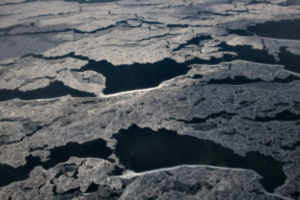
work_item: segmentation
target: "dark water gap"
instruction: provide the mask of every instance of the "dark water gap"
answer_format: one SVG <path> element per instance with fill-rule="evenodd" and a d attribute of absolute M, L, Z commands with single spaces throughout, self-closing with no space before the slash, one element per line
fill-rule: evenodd
<path fill-rule="evenodd" d="M 297 141 L 296 143 L 291 146 L 286 146 L 284 145 L 279 148 L 282 148 L 283 150 L 294 151 L 295 151 L 297 147 L 299 147 L 300 145 L 300 141 Z"/>
<path fill-rule="evenodd" d="M 229 29 L 227 30 L 228 34 L 235 34 L 241 36 L 254 36 L 254 34 L 249 32 L 249 31 L 241 29 Z"/>
<path fill-rule="evenodd" d="M 191 120 L 190 121 L 184 120 L 176 120 L 180 122 L 184 122 L 186 124 L 192 124 L 205 123 L 208 119 L 212 119 L 220 117 L 227 119 L 233 119 L 231 118 L 237 114 L 230 113 L 224 112 L 226 111 L 222 111 L 219 113 L 215 113 L 210 115 L 205 118 L 195 118 L 195 117 Z"/>
<path fill-rule="evenodd" d="M 286 47 L 282 47 L 281 49 L 280 47 L 280 54 L 279 52 L 278 56 L 280 59 L 279 64 L 285 65 L 285 69 L 286 69 L 293 72 L 300 73 L 300 55 L 297 55 L 292 53 L 288 51 Z"/>
<path fill-rule="evenodd" d="M 248 79 L 247 77 L 241 76 L 234 76 L 233 79 L 231 77 L 227 77 L 223 79 L 212 79 L 207 82 L 207 84 L 220 84 L 237 85 L 248 84 L 262 82 L 279 83 L 290 83 L 296 80 L 300 80 L 300 78 L 296 76 L 292 75 L 291 75 L 284 79 L 281 79 L 276 77 L 274 80 L 270 81 L 266 81 L 258 78 L 259 79 Z"/>
<path fill-rule="evenodd" d="M 154 131 L 149 128 L 141 128 L 135 125 L 133 125 L 126 130 L 123 129 L 113 136 L 117 141 L 115 152 L 121 163 L 128 169 L 140 172 L 162 168 L 188 164 L 207 165 L 234 168 L 250 169 L 255 171 L 263 177 L 260 182 L 267 192 L 271 192 L 276 188 L 285 182 L 286 176 L 282 170 L 283 163 L 276 160 L 273 157 L 264 155 L 258 152 L 248 152 L 245 157 L 235 154 L 233 150 L 224 147 L 218 144 L 208 140 L 198 139 L 194 137 L 185 135 L 178 135 L 176 132 L 164 129 L 159 129 L 158 131 Z"/>
<path fill-rule="evenodd" d="M 180 45 L 175 49 L 173 49 L 173 51 L 177 51 L 183 48 L 184 48 L 189 45 L 199 45 L 200 42 L 204 40 L 209 40 L 214 39 L 211 36 L 207 35 L 200 35 L 202 36 L 195 37 L 189 40 L 185 43 Z"/>
<path fill-rule="evenodd" d="M 55 60 L 67 58 L 73 58 L 81 60 L 90 61 L 90 59 L 88 57 L 80 55 L 75 55 L 75 52 L 71 52 L 69 53 L 64 55 L 51 57 L 46 57 L 42 55 L 38 54 L 39 55 L 33 54 L 28 54 L 21 57 L 21 59 L 23 58 L 30 57 L 37 58 L 45 60 Z"/>
<path fill-rule="evenodd" d="M 295 114 L 288 110 L 285 110 L 281 112 L 276 114 L 274 117 L 267 117 L 269 116 L 263 117 L 257 117 L 256 116 L 255 121 L 262 122 L 279 121 L 293 121 L 300 120 L 300 113 L 299 115 Z"/>
<path fill-rule="evenodd" d="M 149 88 L 157 86 L 164 81 L 187 73 L 189 69 L 184 63 L 182 64 L 170 59 L 163 59 L 165 60 L 151 64 L 149 63 L 145 64 L 135 63 L 131 65 L 122 65 L 116 66 L 106 61 L 100 61 L 98 62 L 94 61 L 90 61 L 87 65 L 83 67 L 79 70 L 72 70 L 82 72 L 87 70 L 91 70 L 101 74 L 106 77 L 106 87 L 103 91 L 104 94 L 111 94 L 125 91 Z"/>
<path fill-rule="evenodd" d="M 289 6 L 300 5 L 300 1 L 298 0 L 286 0 L 286 2 L 284 3 L 279 4 L 279 5 L 284 6 Z"/>
<path fill-rule="evenodd" d="M 205 11 L 201 11 L 196 13 L 201 16 L 202 15 L 208 15 L 223 16 L 234 16 L 235 14 L 226 13 L 226 14 L 214 12 Z"/>
<path fill-rule="evenodd" d="M 76 59 L 85 60 L 89 62 L 88 64 L 84 66 L 79 70 L 73 70 L 71 71 L 82 72 L 87 70 L 91 70 L 101 74 L 106 77 L 106 87 L 103 92 L 105 94 L 112 94 L 125 91 L 155 87 L 161 83 L 174 77 L 186 74 L 190 69 L 188 65 L 196 63 L 201 64 L 217 64 L 223 61 L 229 61 L 233 60 L 233 55 L 225 55 L 222 59 L 213 57 L 209 61 L 203 60 L 196 58 L 192 60 L 188 61 L 184 63 L 177 63 L 176 61 L 167 58 L 161 61 L 153 63 L 148 63 L 144 64 L 136 63 L 129 65 L 122 65 L 116 66 L 106 61 L 98 61 L 91 60 L 87 57 L 73 54 L 75 53 L 73 52 L 62 56 L 52 57 L 44 57 L 41 55 L 27 55 L 23 57 L 34 56 L 32 57 L 48 60 L 53 60 L 71 57 Z M 195 39 L 192 41 L 199 41 L 202 39 Z"/>
<path fill-rule="evenodd" d="M 21 60 L 23 58 L 30 57 L 37 58 L 45 60 L 56 60 L 66 58 L 74 58 L 76 59 L 89 61 L 90 59 L 88 57 L 80 55 L 75 55 L 75 52 L 71 52 L 69 53 L 64 55 L 52 57 L 45 57 L 42 55 L 29 54 L 25 55 L 22 58 L 21 56 Z"/>
<path fill-rule="evenodd" d="M 259 4 L 265 3 L 266 4 L 271 4 L 270 1 L 266 0 L 267 1 L 262 1 L 252 0 L 252 1 L 248 3 L 248 5 Z"/>
<path fill-rule="evenodd" d="M 1 32 L 5 33 L 1 36 L 6 36 L 29 35 L 38 35 L 45 34 L 58 33 L 62 33 L 71 31 L 76 34 L 94 34 L 98 32 L 108 30 L 119 26 L 126 27 L 137 28 L 134 26 L 135 27 L 131 26 L 127 21 L 129 20 L 123 20 L 119 21 L 114 24 L 110 25 L 106 27 L 100 28 L 90 31 L 85 31 L 79 30 L 75 28 L 68 28 L 60 30 L 51 30 L 54 28 L 50 26 L 43 27 L 39 27 L 41 28 L 39 31 L 35 32 L 23 32 L 19 33 L 9 34 L 9 30 L 10 31 L 19 26 L 26 26 L 25 24 L 21 24 L 16 26 L 9 27 L 2 29 L 0 29 L 0 34 Z M 142 20 L 143 23 L 154 24 L 160 24 L 158 23 L 144 21 Z M 35 24 L 33 22 L 29 25 L 31 26 L 35 26 Z M 52 31 L 46 30 L 48 31 L 43 31 L 43 29 L 49 29 Z M 60 13 L 57 15 L 62 15 L 65 13 Z M 25 57 L 27 56 L 22 56 Z M 39 56 L 42 57 L 44 56 Z"/>
<path fill-rule="evenodd" d="M 49 169 L 60 163 L 65 162 L 71 157 L 74 156 L 80 158 L 85 158 L 89 157 L 106 159 L 112 154 L 112 150 L 106 146 L 107 142 L 102 139 L 97 139 L 92 141 L 81 144 L 73 142 L 68 143 L 64 146 L 56 147 L 50 150 L 49 160 L 42 162 L 40 158 L 30 155 L 26 157 L 26 164 L 22 166 L 15 168 L 9 165 L 0 163 L 0 187 L 5 186 L 13 182 L 25 180 L 29 178 L 29 173 L 37 166 L 41 166 L 45 169 Z"/>
<path fill-rule="evenodd" d="M 190 78 L 194 79 L 202 79 L 203 77 L 204 76 L 200 74 L 196 74 L 194 75 L 192 75 L 194 76 Z"/>
<path fill-rule="evenodd" d="M 90 186 L 87 188 L 86 193 L 96 192 L 98 190 L 99 186 L 100 185 L 98 185 L 93 182 L 92 182 Z"/>
<path fill-rule="evenodd" d="M 52 190 L 53 196 L 52 200 L 69 200 L 74 199 L 74 198 L 82 195 L 82 193 L 80 189 L 80 187 L 78 187 L 70 189 L 69 190 L 62 193 L 57 193 L 56 189 L 57 189 L 55 184 Z"/>
<path fill-rule="evenodd" d="M 78 166 L 77 164 L 73 163 L 69 163 L 61 165 L 59 171 L 55 176 L 55 178 L 58 178 L 63 175 L 66 175 L 70 177 L 77 178 L 78 178 L 78 175 L 79 171 L 78 171 L 81 164 Z M 72 173 L 72 176 L 69 176 L 68 173 Z"/>
<path fill-rule="evenodd" d="M 241 45 L 233 46 L 229 45 L 225 42 L 220 42 L 222 43 L 218 46 L 222 49 L 219 51 L 223 51 L 234 52 L 238 55 L 233 58 L 236 60 L 243 60 L 247 61 L 260 63 L 265 64 L 279 64 L 284 65 L 285 69 L 293 72 L 300 73 L 300 55 L 296 55 L 286 50 L 288 49 L 285 47 L 280 48 L 280 52 L 278 56 L 280 60 L 278 63 L 272 55 L 271 55 L 265 50 L 254 49 L 251 45 Z"/>
<path fill-rule="evenodd" d="M 185 24 L 167 24 L 167 26 L 165 27 L 172 28 L 187 28 L 191 25 Z"/>
<path fill-rule="evenodd" d="M 186 74 L 190 69 L 188 66 L 192 64 L 218 64 L 222 62 L 228 61 L 232 61 L 234 59 L 232 55 L 227 54 L 222 58 L 217 58 L 213 57 L 209 60 L 204 60 L 197 58 L 191 60 L 184 63 L 178 63 L 174 60 L 166 58 L 164 60 L 153 63 L 145 63 L 147 64 L 136 63 L 129 65 L 120 65 L 116 66 L 106 61 L 90 61 L 87 65 L 83 66 L 80 70 L 71 70 L 73 71 L 82 72 L 87 70 L 91 70 L 101 74 L 106 77 L 106 87 L 103 91 L 104 94 L 112 94 L 127 91 L 150 88 L 158 86 L 160 83 L 178 76 Z"/>
<path fill-rule="evenodd" d="M 188 66 L 192 64 L 207 64 L 212 65 L 219 64 L 222 62 L 229 62 L 235 60 L 242 60 L 266 64 L 278 64 L 274 57 L 264 50 L 254 49 L 249 45 L 242 45 L 232 46 L 222 41 L 218 47 L 220 47 L 220 51 L 227 52 L 233 52 L 238 55 L 225 54 L 222 58 L 217 58 L 213 57 L 209 60 L 204 60 L 197 58 L 187 61 L 184 63 L 178 63 L 174 60 L 166 58 L 164 60 L 153 63 L 145 63 L 147 64 L 136 63 L 129 65 L 120 65 L 116 66 L 106 61 L 100 61 L 98 62 L 90 60 L 88 64 L 84 66 L 79 70 L 71 70 L 73 71 L 84 72 L 82 71 L 91 70 L 101 74 L 106 78 L 106 87 L 103 91 L 104 94 L 112 94 L 127 91 L 150 88 L 158 86 L 160 83 L 178 76 L 186 74 L 190 69 Z M 283 59 L 279 63 L 285 65 L 286 69 L 294 72 L 297 71 L 296 62 L 297 64 L 298 57 L 282 49 L 282 53 L 278 56 Z M 284 80 L 276 79 L 273 81 L 278 82 L 289 82 L 293 80 L 299 80 L 295 77 L 291 76 Z M 199 43 L 199 41 L 203 40 L 203 37 L 207 38 L 210 36 L 200 36 L 200 38 L 196 38 L 188 42 L 191 43 Z M 247 82 L 246 78 L 237 77 L 238 81 Z M 261 80 L 253 80 L 257 82 Z M 184 44 L 183 46 L 180 48 L 184 48 Z"/>
<path fill-rule="evenodd" d="M 33 90 L 25 91 L 20 91 L 17 89 L 13 90 L 9 90 L 5 89 L 0 90 L 0 101 L 5 101 L 17 98 L 24 100 L 29 100 L 44 99 L 60 97 L 68 95 L 70 95 L 73 97 L 95 97 L 95 95 L 91 93 L 86 92 L 77 90 L 67 86 L 62 83 L 63 82 L 57 81 L 53 81 L 55 82 L 52 82 L 47 86 L 46 87 Z"/>
<path fill-rule="evenodd" d="M 268 54 L 268 52 L 264 50 L 255 49 L 250 45 L 239 45 L 233 46 L 229 45 L 225 42 L 221 42 L 219 46 L 221 48 L 220 51 L 233 52 L 235 52 L 237 55 L 233 58 L 236 60 L 243 60 L 247 61 L 260 63 L 265 64 L 277 64 L 276 60 L 275 59 L 272 55 Z"/>
<path fill-rule="evenodd" d="M 224 42 L 222 42 L 217 46 L 220 47 L 220 51 L 227 52 L 233 52 L 238 55 L 225 54 L 222 58 L 217 58 L 213 57 L 209 60 L 204 60 L 197 58 L 187 61 L 184 63 L 178 63 L 174 60 L 168 58 L 154 63 L 147 63 L 143 64 L 139 63 L 135 63 L 130 65 L 114 65 L 104 60 L 102 61 L 96 61 L 88 59 L 88 57 L 74 55 L 73 53 L 58 57 L 45 58 L 41 56 L 34 56 L 36 57 L 49 60 L 61 58 L 72 57 L 78 59 L 86 60 L 90 62 L 78 70 L 73 69 L 72 71 L 81 72 L 88 70 L 91 70 L 101 74 L 106 78 L 105 84 L 106 88 L 102 92 L 107 95 L 122 92 L 156 87 L 163 82 L 178 76 L 186 74 L 189 70 L 189 65 L 194 64 L 207 64 L 212 65 L 219 64 L 222 62 L 229 62 L 235 60 L 242 60 L 266 64 L 278 64 L 274 57 L 264 50 L 253 49 L 251 45 L 243 45 L 231 46 Z M 285 68 L 291 71 L 297 71 L 297 65 L 298 57 L 288 52 L 283 48 L 279 56 L 282 59 L 279 64 L 286 64 Z M 202 35 L 189 41 L 178 49 L 183 48 L 189 44 L 199 44 L 200 41 L 206 39 L 210 39 L 210 36 L 204 36 Z M 201 77 L 201 75 L 197 75 L 196 77 Z"/>
<path fill-rule="evenodd" d="M 75 28 L 68 28 L 60 30 L 42 31 L 42 28 L 40 31 L 34 32 L 24 32 L 12 34 L 10 34 L 7 32 L 2 36 L 9 36 L 26 35 L 38 35 L 45 34 L 58 33 L 62 33 L 72 31 L 73 33 L 80 34 L 91 34 L 98 33 L 96 32 L 107 30 L 116 27 L 120 25 L 128 25 L 126 21 L 121 21 L 119 22 L 118 22 L 114 25 L 112 25 L 105 27 L 93 30 L 94 31 L 82 31 Z M 46 27 L 41 27 L 44 28 L 48 28 Z M 51 28 L 53 27 L 48 27 Z"/>
<path fill-rule="evenodd" d="M 261 24 L 257 24 L 253 26 L 249 26 L 247 29 L 248 32 L 254 33 L 259 36 L 266 37 L 281 39 L 299 40 L 300 38 L 300 19 L 294 19 L 296 20 L 291 20 L 273 21 L 269 21 Z"/>

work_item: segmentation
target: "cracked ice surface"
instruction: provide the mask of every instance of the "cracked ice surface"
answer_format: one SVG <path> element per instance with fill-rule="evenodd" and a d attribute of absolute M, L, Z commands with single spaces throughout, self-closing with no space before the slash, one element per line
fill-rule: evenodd
<path fill-rule="evenodd" d="M 285 0 L 264 1 L 238 0 L 177 0 L 166 2 L 155 0 L 140 1 L 126 0 L 111 2 L 89 3 L 45 0 L 35 1 L 4 0 L 0 3 L 0 142 L 0 180 L 4 179 L 4 174 L 18 174 L 17 170 L 32 165 L 25 178 L 6 184 L 0 183 L 0 193 L 3 199 L 159 199 L 296 199 L 300 192 L 300 150 L 299 146 L 300 136 L 300 40 L 283 39 L 247 33 L 247 27 L 271 21 L 278 22 L 278 29 L 282 20 L 295 21 L 300 18 L 299 6 L 285 6 Z M 51 162 L 50 153 L 71 143 L 83 144 L 100 139 L 105 140 L 107 147 L 113 151 L 118 141 L 112 137 L 122 129 L 127 129 L 133 124 L 143 128 L 172 130 L 179 134 L 212 141 L 232 150 L 240 156 L 256 151 L 283 163 L 282 169 L 286 176 L 286 182 L 268 194 L 259 181 L 261 176 L 253 170 L 197 166 L 180 166 L 140 173 L 128 172 L 121 175 L 113 171 L 118 167 L 125 171 L 117 156 L 112 154 L 108 157 L 70 156 L 67 160 L 47 169 L 42 164 Z M 122 77 L 122 73 L 117 73 L 118 67 L 126 70 L 138 66 L 154 66 L 158 63 L 167 64 L 165 58 L 186 66 L 186 71 L 165 79 L 155 86 L 132 89 L 109 95 L 103 94 L 111 70 L 116 70 L 116 75 Z M 104 70 L 102 75 L 99 70 L 86 67 L 91 63 L 100 63 L 98 67 Z M 55 96 L 57 82 L 66 91 Z M 240 30 L 250 35 L 242 35 L 228 30 Z M 145 76 L 158 76 L 150 70 Z M 134 84 L 136 74 L 127 83 Z M 101 65 L 111 66 L 106 72 Z M 33 165 L 33 159 L 40 161 Z M 115 85 L 126 84 L 120 81 Z M 286 31 L 294 32 L 297 28 Z"/>

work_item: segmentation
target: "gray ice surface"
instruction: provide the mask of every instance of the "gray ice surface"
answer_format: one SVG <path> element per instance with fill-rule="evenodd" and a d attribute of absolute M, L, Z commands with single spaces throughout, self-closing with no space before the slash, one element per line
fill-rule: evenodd
<path fill-rule="evenodd" d="M 80 158 L 74 157 L 47 170 L 38 165 L 31 171 L 28 179 L 11 183 L 0 188 L 0 199 L 129 199 L 243 199 L 294 199 L 295 194 L 300 193 L 300 120 L 283 121 L 273 120 L 266 122 L 255 121 L 255 118 L 274 117 L 284 111 L 289 111 L 295 115 L 300 115 L 300 80 L 283 83 L 273 80 L 283 80 L 290 76 L 300 78 L 300 74 L 285 69 L 283 65 L 260 63 L 243 60 L 237 60 L 215 64 L 191 64 L 188 73 L 163 82 L 158 87 L 137 90 L 108 95 L 103 94 L 106 80 L 105 76 L 94 71 L 76 71 L 88 63 L 88 59 L 98 61 L 104 60 L 116 66 L 137 63 L 153 63 L 169 58 L 181 64 L 196 57 L 205 60 L 222 57 L 233 52 L 221 52 L 219 46 L 223 41 L 232 46 L 249 45 L 254 49 L 266 51 L 278 61 L 281 47 L 286 47 L 288 52 L 300 56 L 300 41 L 256 36 L 241 36 L 234 34 L 228 34 L 228 30 L 246 30 L 248 26 L 271 21 L 300 19 L 300 6 L 281 6 L 284 0 L 255 1 L 247 0 L 174 0 L 170 1 L 152 0 L 124 0 L 113 2 L 87 4 L 83 3 L 46 0 L 36 1 L 4 0 L 0 4 L 0 90 L 28 92 L 48 86 L 56 80 L 71 88 L 93 94 L 97 97 L 78 98 L 68 95 L 56 98 L 44 99 L 23 100 L 16 98 L 0 102 L 0 163 L 9 165 L 15 168 L 26 164 L 25 157 L 29 155 L 40 157 L 43 162 L 48 159 L 50 149 L 65 145 L 69 142 L 83 143 L 101 138 L 107 141 L 108 147 L 114 149 L 116 142 L 112 135 L 135 124 L 155 130 L 163 128 L 176 131 L 182 135 L 188 135 L 213 141 L 233 150 L 236 154 L 243 155 L 251 151 L 258 151 L 284 163 L 283 170 L 287 177 L 285 184 L 276 189 L 272 194 L 266 192 L 259 182 L 260 175 L 251 170 L 223 168 L 213 168 L 202 166 L 181 166 L 138 174 L 128 172 L 130 176 L 113 176 L 109 174 L 119 162 L 115 155 L 111 155 L 109 160 L 93 158 Z M 237 85 L 227 84 L 206 84 L 211 80 L 232 78 L 237 76 L 245 77 L 250 80 L 263 80 L 255 83 Z M 223 117 L 211 118 L 201 124 L 185 124 L 182 120 L 192 120 L 192 118 L 205 118 L 223 111 L 236 114 L 229 119 Z M 212 38 L 196 44 L 187 45 L 177 51 L 177 47 L 200 35 L 208 35 Z M 99 185 L 98 190 L 87 194 L 86 189 L 93 183 Z M 71 166 L 71 170 L 62 173 L 66 166 Z M 191 78 L 203 74 L 202 78 Z"/>

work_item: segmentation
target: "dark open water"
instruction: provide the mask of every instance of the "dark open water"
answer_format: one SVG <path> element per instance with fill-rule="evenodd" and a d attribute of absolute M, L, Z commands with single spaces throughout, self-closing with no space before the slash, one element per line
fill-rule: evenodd
<path fill-rule="evenodd" d="M 115 152 L 120 161 L 126 168 L 138 172 L 186 164 L 192 164 L 218 166 L 222 167 L 235 168 L 250 169 L 255 171 L 263 177 L 260 182 L 265 189 L 270 192 L 284 183 L 286 176 L 282 170 L 283 163 L 276 160 L 272 156 L 267 156 L 257 152 L 250 152 L 244 157 L 232 152 L 234 151 L 208 140 L 197 139 L 197 138 L 185 135 L 178 135 L 176 132 L 164 129 L 160 129 L 158 132 L 154 131 L 149 128 L 141 128 L 133 124 L 129 129 L 126 130 L 122 129 L 119 133 L 114 135 L 118 142 L 116 147 Z"/>

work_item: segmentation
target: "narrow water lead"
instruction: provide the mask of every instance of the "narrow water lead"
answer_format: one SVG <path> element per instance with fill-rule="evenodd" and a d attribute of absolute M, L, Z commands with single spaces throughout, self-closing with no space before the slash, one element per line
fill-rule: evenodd
<path fill-rule="evenodd" d="M 141 128 L 135 125 L 133 125 L 126 130 L 122 129 L 119 133 L 113 136 L 117 141 L 115 152 L 121 163 L 128 169 L 140 172 L 186 164 L 192 164 L 218 166 L 222 167 L 250 169 L 255 171 L 263 177 L 260 181 L 262 185 L 268 192 L 272 192 L 277 187 L 283 184 L 286 178 L 286 176 L 282 170 L 283 163 L 279 162 L 270 156 L 266 156 L 258 152 L 248 152 L 245 157 L 235 154 L 232 150 L 208 140 L 197 139 L 197 138 L 185 135 L 178 135 L 176 132 L 164 129 L 161 129 L 156 132 L 148 128 Z"/>
<path fill-rule="evenodd" d="M 241 76 L 234 76 L 233 78 L 229 77 L 227 77 L 223 79 L 212 79 L 207 82 L 207 84 L 221 84 L 238 85 L 247 84 L 263 82 L 281 83 L 290 83 L 296 80 L 300 80 L 297 76 L 291 75 L 285 78 L 286 79 L 281 79 L 276 77 L 274 80 L 270 81 L 266 81 L 259 78 L 255 79 L 248 79 L 247 77 Z"/>

